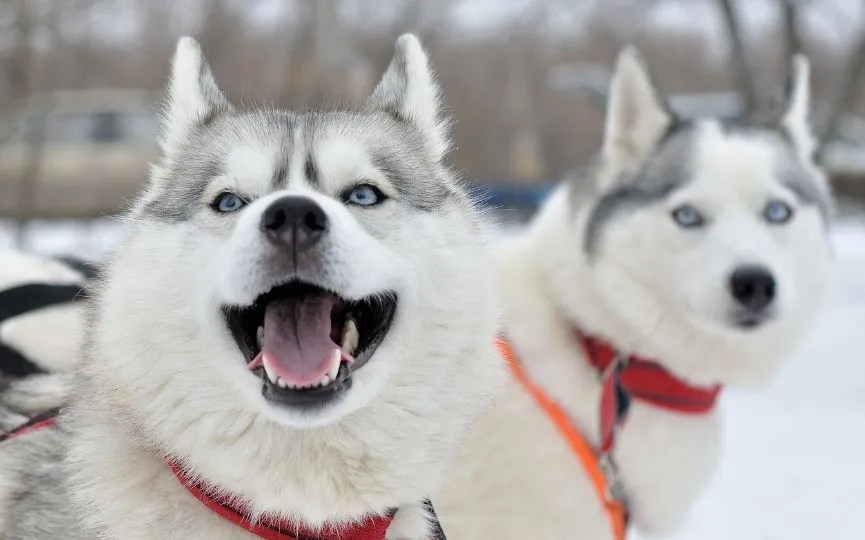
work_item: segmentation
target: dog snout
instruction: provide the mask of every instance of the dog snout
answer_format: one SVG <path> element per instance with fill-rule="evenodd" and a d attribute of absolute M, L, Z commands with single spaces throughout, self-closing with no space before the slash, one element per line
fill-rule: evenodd
<path fill-rule="evenodd" d="M 776 282 L 774 276 L 766 267 L 749 265 L 736 268 L 730 277 L 729 284 L 730 292 L 739 304 L 751 311 L 758 312 L 766 308 L 773 302 L 776 292 Z"/>
<path fill-rule="evenodd" d="M 311 198 L 304 196 L 285 196 L 271 203 L 262 214 L 261 223 L 261 228 L 270 241 L 280 246 L 292 249 L 296 252 L 304 251 L 316 244 L 328 228 L 328 217 L 322 207 Z"/>

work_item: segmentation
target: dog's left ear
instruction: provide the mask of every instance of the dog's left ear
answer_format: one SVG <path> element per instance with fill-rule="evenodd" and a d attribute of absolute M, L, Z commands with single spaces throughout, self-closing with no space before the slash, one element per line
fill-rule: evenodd
<path fill-rule="evenodd" d="M 609 167 L 627 170 L 639 167 L 650 154 L 673 120 L 663 99 L 653 83 L 640 55 L 635 47 L 629 46 L 621 51 L 617 60 L 614 74 L 611 80 L 607 106 L 602 155 Z"/>
<path fill-rule="evenodd" d="M 163 117 L 163 129 L 160 143 L 164 153 L 169 156 L 185 139 L 191 131 L 213 119 L 218 113 L 230 111 L 232 107 L 219 88 L 215 81 L 200 45 L 195 39 L 187 36 L 179 39 L 172 62 L 172 70 L 168 90 L 168 102 Z"/>
<path fill-rule="evenodd" d="M 810 63 L 804 55 L 796 54 L 791 61 L 790 72 L 788 79 L 786 101 L 783 114 L 781 118 L 781 125 L 788 133 L 800 155 L 810 160 L 816 147 L 816 142 L 809 122 L 810 100 Z"/>
<path fill-rule="evenodd" d="M 412 34 L 404 34 L 396 40 L 394 55 L 385 73 L 368 100 L 368 106 L 374 109 L 385 111 L 399 121 L 412 124 L 425 136 L 432 156 L 437 162 L 448 152 L 450 144 L 447 121 L 440 117 L 440 109 L 441 91 L 430 68 L 428 58 L 418 38 Z"/>

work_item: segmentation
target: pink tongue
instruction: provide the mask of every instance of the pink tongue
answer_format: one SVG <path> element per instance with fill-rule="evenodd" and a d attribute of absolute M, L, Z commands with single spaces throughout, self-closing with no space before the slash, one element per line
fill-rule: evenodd
<path fill-rule="evenodd" d="M 335 355 L 341 350 L 331 339 L 331 312 L 338 299 L 334 295 L 324 294 L 319 296 L 273 301 L 267 306 L 264 319 L 264 332 L 261 359 L 271 370 L 291 385 L 306 385 L 318 382 L 330 368 Z"/>

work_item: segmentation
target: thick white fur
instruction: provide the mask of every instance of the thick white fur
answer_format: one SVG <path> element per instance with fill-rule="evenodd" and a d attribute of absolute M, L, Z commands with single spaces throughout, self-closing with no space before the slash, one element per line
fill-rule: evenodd
<path fill-rule="evenodd" d="M 202 478 L 245 499 L 255 511 L 300 519 L 314 527 L 327 521 L 346 522 L 399 504 L 400 510 L 387 535 L 390 540 L 425 540 L 428 526 L 419 503 L 438 487 L 457 445 L 505 372 L 492 346 L 497 320 L 483 225 L 467 200 L 456 196 L 429 212 L 410 212 L 410 220 L 386 206 L 367 218 L 326 195 L 357 179 L 376 180 L 385 192 L 390 189 L 382 172 L 374 168 L 358 137 L 365 127 L 339 126 L 314 138 L 315 149 L 295 146 L 300 164 L 306 150 L 316 154 L 323 186 L 314 191 L 292 166 L 286 190 L 268 194 L 276 166 L 273 146 L 238 143 L 229 148 L 225 177 L 217 179 L 206 196 L 215 196 L 221 187 L 238 187 L 256 200 L 233 222 L 206 209 L 205 201 L 192 202 L 202 208 L 189 222 L 169 223 L 148 219 L 144 207 L 163 192 L 160 183 L 184 180 L 166 177 L 167 166 L 194 127 L 216 107 L 226 107 L 194 40 L 183 38 L 175 56 L 163 146 L 165 162 L 153 168 L 154 184 L 128 222 L 128 233 L 106 270 L 97 298 L 89 355 L 82 369 L 87 378 L 64 419 L 74 434 L 66 464 L 73 475 L 68 488 L 87 527 L 109 538 L 245 538 L 249 536 L 197 502 L 175 480 L 159 454 L 169 452 Z M 288 193 L 313 198 L 326 210 L 331 226 L 318 278 L 347 297 L 360 297 L 389 288 L 399 294 L 398 318 L 371 360 L 355 374 L 348 399 L 316 413 L 301 413 L 270 405 L 261 398 L 261 382 L 248 371 L 220 315 L 220 304 L 251 301 L 274 284 L 267 273 L 270 250 L 258 231 L 259 216 L 270 200 Z M 411 35 L 398 40 L 394 60 L 369 106 L 397 110 L 414 123 L 441 158 L 447 135 L 436 119 L 439 95 L 420 43 Z"/>
<path fill-rule="evenodd" d="M 631 210 L 608 223 L 594 259 L 581 250 L 592 196 L 579 200 L 577 185 L 564 186 L 554 193 L 526 232 L 502 244 L 498 262 L 501 299 L 508 337 L 532 379 L 561 404 L 594 445 L 597 441 L 600 386 L 597 374 L 589 367 L 572 333 L 575 328 L 606 338 L 622 351 L 658 359 L 677 375 L 698 384 L 757 385 L 770 381 L 791 349 L 799 343 L 820 308 L 831 259 L 824 226 L 816 207 L 803 205 L 777 179 L 772 167 L 777 148 L 757 135 L 727 133 L 711 120 L 697 126 L 691 181 L 666 201 Z M 517 383 L 511 382 L 494 410 L 485 417 L 437 500 L 443 526 L 456 539 L 612 539 L 610 526 L 584 470 L 547 417 Z M 634 526 L 646 535 L 674 532 L 709 483 L 721 457 L 720 410 L 705 416 L 680 415 L 634 402 L 614 453 L 629 500 Z M 633 50 L 622 53 L 614 81 L 598 181 L 602 192 L 615 186 L 620 171 L 638 168 L 667 124 L 666 116 Z M 747 262 L 765 264 L 778 279 L 778 313 L 768 325 L 749 333 L 734 330 L 724 319 L 730 302 L 725 280 L 734 266 Z M 695 235 L 676 229 L 669 212 L 684 201 L 695 202 L 713 213 L 712 229 Z M 805 78 L 799 77 L 785 121 L 799 140 L 808 141 Z M 797 217 L 784 227 L 771 228 L 759 220 L 760 206 L 768 196 L 791 202 Z M 798 153 L 818 182 L 823 182 L 808 156 Z M 807 64 L 798 59 L 799 74 L 807 73 Z"/>

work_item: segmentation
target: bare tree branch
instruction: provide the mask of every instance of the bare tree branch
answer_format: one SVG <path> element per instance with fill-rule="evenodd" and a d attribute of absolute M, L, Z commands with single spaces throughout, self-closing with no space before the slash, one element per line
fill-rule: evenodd
<path fill-rule="evenodd" d="M 44 118 L 39 117 L 25 124 L 25 132 L 22 137 L 26 150 L 24 166 L 18 179 L 17 198 L 17 221 L 16 244 L 19 249 L 24 249 L 25 228 L 28 216 L 32 211 L 35 203 L 36 183 L 41 160 L 45 125 Z M 32 92 L 34 81 L 34 54 L 32 41 L 36 22 L 36 15 L 33 11 L 33 6 L 26 0 L 17 0 L 15 8 L 16 31 L 15 50 L 9 73 L 10 81 L 15 89 L 14 93 L 17 103 L 25 102 Z"/>
<path fill-rule="evenodd" d="M 794 55 L 803 51 L 803 39 L 800 24 L 800 4 L 795 0 L 778 0 L 782 15 L 785 46 L 784 60 L 788 62 Z"/>
<path fill-rule="evenodd" d="M 845 74 L 845 79 L 839 87 L 839 92 L 832 105 L 831 111 L 820 136 L 817 152 L 818 162 L 823 160 L 828 143 L 837 136 L 842 117 L 855 103 L 856 98 L 860 95 L 865 78 L 865 29 L 862 34 L 856 46 L 853 50 Z"/>
<path fill-rule="evenodd" d="M 751 114 L 755 112 L 759 103 L 759 98 L 755 80 L 745 48 L 742 32 L 731 0 L 718 0 L 718 5 L 724 20 L 733 51 L 733 59 L 736 72 L 736 80 L 744 101 L 746 114 Z"/>

